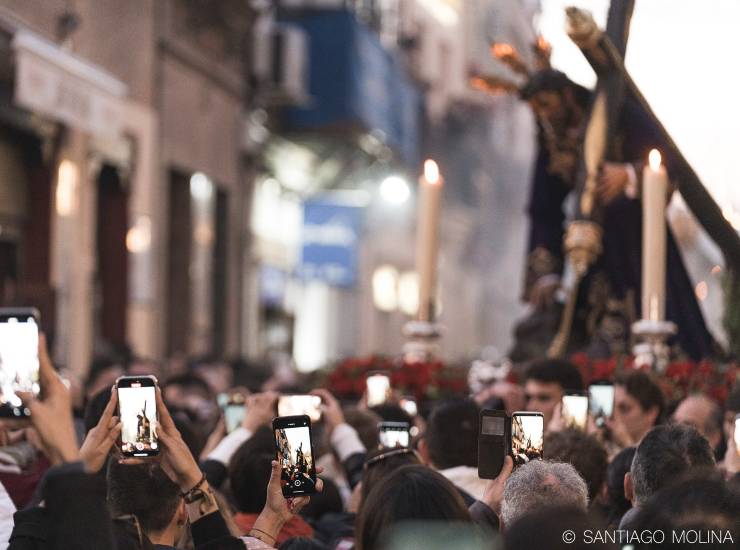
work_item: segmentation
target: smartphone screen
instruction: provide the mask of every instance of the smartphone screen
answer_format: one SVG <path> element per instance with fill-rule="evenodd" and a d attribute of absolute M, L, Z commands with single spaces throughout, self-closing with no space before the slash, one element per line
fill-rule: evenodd
<path fill-rule="evenodd" d="M 308 415 L 312 422 L 318 422 L 321 418 L 321 397 L 312 395 L 285 395 L 278 398 L 278 416 L 295 416 Z"/>
<path fill-rule="evenodd" d="M 245 398 L 242 394 L 236 393 L 234 394 L 222 393 L 218 395 L 217 400 L 223 414 L 226 432 L 231 433 L 241 425 L 245 414 Z"/>
<path fill-rule="evenodd" d="M 380 445 L 385 448 L 409 447 L 410 443 L 410 427 L 408 423 L 400 422 L 381 422 L 379 425 L 379 437 Z"/>
<path fill-rule="evenodd" d="M 735 419 L 735 423 L 734 438 L 736 449 L 738 453 L 739 456 L 740 454 L 740 414 L 738 414 Z"/>
<path fill-rule="evenodd" d="M 368 376 L 366 380 L 367 394 L 367 406 L 372 407 L 382 405 L 386 403 L 390 396 L 390 380 L 388 376 L 384 374 L 373 374 Z"/>
<path fill-rule="evenodd" d="M 614 386 L 611 384 L 594 384 L 589 387 L 589 400 L 590 412 L 594 418 L 611 418 L 613 413 L 614 399 Z"/>
<path fill-rule="evenodd" d="M 273 420 L 273 427 L 277 452 L 277 459 L 281 468 L 281 484 L 283 495 L 287 497 L 315 493 L 316 476 L 314 464 L 309 416 L 303 415 L 301 416 L 279 417 Z"/>
<path fill-rule="evenodd" d="M 565 425 L 570 428 L 574 428 L 585 431 L 587 424 L 589 402 L 587 396 L 583 395 L 570 394 L 562 396 L 561 414 Z"/>
<path fill-rule="evenodd" d="M 540 413 L 526 413 L 516 412 L 512 415 L 511 432 L 511 450 L 515 468 L 533 460 L 543 459 L 544 421 L 544 416 Z"/>
<path fill-rule="evenodd" d="M 37 396 L 40 390 L 39 381 L 38 337 L 38 313 L 33 310 L 17 310 L 1 309 L 0 314 L 0 416 L 7 417 L 26 417 L 30 415 L 30 411 L 24 406 L 16 392 L 28 392 Z"/>
<path fill-rule="evenodd" d="M 156 382 L 155 377 L 144 376 L 140 377 L 123 377 L 118 379 L 117 384 L 120 420 L 122 424 L 121 437 L 121 451 L 124 456 L 135 457 L 145 457 L 158 455 L 159 449 L 157 431 L 156 396 L 155 390 Z"/>

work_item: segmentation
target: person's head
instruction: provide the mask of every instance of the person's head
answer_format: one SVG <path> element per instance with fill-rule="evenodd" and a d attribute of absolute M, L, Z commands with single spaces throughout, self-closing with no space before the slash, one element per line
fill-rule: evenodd
<path fill-rule="evenodd" d="M 190 367 L 192 372 L 204 380 L 208 385 L 211 391 L 215 394 L 228 391 L 233 386 L 234 376 L 234 371 L 231 363 L 222 359 L 215 357 L 203 357 L 195 359 L 191 362 Z"/>
<path fill-rule="evenodd" d="M 555 408 L 566 391 L 583 391 L 584 386 L 582 377 L 577 367 L 566 361 L 549 359 L 537 361 L 531 364 L 524 375 L 524 386 L 527 411 L 543 412 L 545 427 L 549 424 Z"/>
<path fill-rule="evenodd" d="M 370 410 L 364 410 L 356 408 L 344 409 L 344 418 L 346 423 L 354 428 L 365 448 L 369 450 L 376 449 L 379 445 L 379 439 L 378 424 L 383 420 L 378 414 Z"/>
<path fill-rule="evenodd" d="M 728 441 L 734 437 L 735 429 L 735 418 L 740 412 L 740 384 L 737 384 L 728 396 L 725 402 L 723 428 L 725 439 Z"/>
<path fill-rule="evenodd" d="M 575 429 L 568 429 L 562 431 L 550 433 L 546 436 L 544 446 L 547 450 L 547 456 L 548 460 L 559 462 L 566 462 L 574 466 L 577 471 L 586 482 L 588 487 L 589 500 L 593 502 L 602 493 L 605 486 L 608 458 L 606 450 L 595 437 Z"/>
<path fill-rule="evenodd" d="M 608 519 L 610 524 L 618 525 L 622 517 L 631 507 L 631 503 L 625 495 L 624 488 L 625 485 L 624 480 L 626 474 L 630 471 L 632 462 L 636 449 L 635 447 L 628 447 L 619 452 L 612 460 L 607 467 L 607 509 Z"/>
<path fill-rule="evenodd" d="M 109 461 L 107 475 L 108 501 L 113 517 L 134 516 L 144 534 L 154 543 L 173 545 L 179 538 L 187 523 L 187 512 L 179 488 L 166 474 L 157 462 L 148 462 L 141 464 L 121 464 L 114 460 Z"/>
<path fill-rule="evenodd" d="M 642 371 L 632 371 L 626 375 L 618 377 L 615 383 L 614 414 L 614 419 L 624 426 L 632 439 L 639 442 L 642 437 L 654 426 L 659 422 L 664 409 L 664 397 L 661 389 L 652 376 Z"/>
<path fill-rule="evenodd" d="M 574 111 L 584 111 L 590 96 L 589 91 L 573 82 L 563 73 L 559 71 L 548 69 L 533 74 L 520 92 L 521 99 L 529 102 L 535 114 L 538 118 L 546 120 L 551 124 L 557 126 L 564 120 L 572 118 Z"/>
<path fill-rule="evenodd" d="M 722 410 L 716 402 L 706 396 L 699 394 L 695 394 L 687 397 L 681 401 L 673 414 L 672 419 L 675 422 L 690 425 L 696 428 L 709 442 L 711 447 L 715 449 L 722 443 L 722 427 L 723 415 Z"/>
<path fill-rule="evenodd" d="M 86 405 L 83 419 L 85 432 L 86 433 L 96 426 L 100 419 L 111 398 L 111 388 L 109 387 L 101 390 L 89 399 Z"/>
<path fill-rule="evenodd" d="M 477 450 L 479 415 L 479 410 L 475 402 L 469 399 L 456 399 L 439 402 L 430 414 L 423 439 L 419 444 L 419 450 L 425 460 L 431 463 L 435 468 L 440 470 L 458 466 L 477 467 Z"/>
<path fill-rule="evenodd" d="M 90 399 L 101 391 L 107 388 L 111 388 L 115 383 L 117 378 L 126 374 L 124 364 L 120 361 L 114 358 L 110 358 L 98 357 L 93 360 L 91 364 L 85 384 L 85 396 Z"/>
<path fill-rule="evenodd" d="M 274 441 L 271 429 L 267 427 L 261 427 L 254 433 L 252 437 L 242 444 L 232 457 L 229 466 L 229 481 L 235 506 L 238 512 L 259 514 L 265 505 L 267 488 L 271 472 L 271 463 L 275 458 Z"/>
<path fill-rule="evenodd" d="M 362 483 L 361 502 L 366 499 L 371 489 L 392 472 L 403 466 L 417 464 L 421 464 L 418 455 L 410 449 L 406 448 L 397 448 L 395 449 L 381 449 L 375 450 L 369 453 L 365 462 L 363 473 Z"/>
<path fill-rule="evenodd" d="M 531 550 L 536 549 L 559 550 L 593 550 L 594 542 L 585 533 L 595 534 L 604 530 L 605 526 L 595 517 L 588 514 L 578 507 L 546 507 L 523 515 L 510 526 L 506 527 L 504 534 L 504 549 L 509 550 Z M 598 543 L 597 548 L 602 549 L 616 550 L 618 546 L 608 542 L 604 544 Z M 575 534 L 573 541 L 569 542 L 564 537 L 567 530 Z"/>
<path fill-rule="evenodd" d="M 207 424 L 218 415 L 218 409 L 215 399 L 215 395 L 211 390 L 208 384 L 199 376 L 189 373 L 185 373 L 169 378 L 162 386 L 162 396 L 169 409 L 186 411 L 197 422 Z"/>
<path fill-rule="evenodd" d="M 678 550 L 700 548 L 719 550 L 735 547 L 740 537 L 740 495 L 737 488 L 725 482 L 717 475 L 707 477 L 699 475 L 687 478 L 659 491 L 641 507 L 630 528 L 638 532 L 649 531 L 666 533 L 666 542 L 674 543 L 669 546 Z M 697 533 L 703 534 L 705 541 L 697 544 Z M 636 548 L 647 548 L 637 543 Z"/>
<path fill-rule="evenodd" d="M 571 507 L 586 512 L 588 507 L 588 486 L 572 465 L 566 463 L 535 460 L 518 467 L 508 479 L 505 484 L 501 508 L 501 521 L 506 527 L 524 515 L 540 509 L 555 506 Z"/>
<path fill-rule="evenodd" d="M 375 485 L 364 502 L 357 520 L 355 541 L 357 550 L 379 550 L 386 547 L 386 540 L 392 528 L 402 522 L 411 521 L 424 521 L 444 525 L 451 525 L 462 522 L 467 523 L 471 521 L 470 515 L 460 495 L 451 482 L 430 468 L 420 465 L 408 465 L 399 468 L 384 478 L 383 483 Z"/>
<path fill-rule="evenodd" d="M 678 480 L 692 469 L 703 468 L 712 469 L 715 465 L 713 453 L 706 439 L 693 427 L 681 424 L 669 424 L 655 427 L 647 433 L 638 446 L 633 459 L 630 471 L 625 477 L 625 493 L 635 506 L 641 506 L 657 491 Z"/>

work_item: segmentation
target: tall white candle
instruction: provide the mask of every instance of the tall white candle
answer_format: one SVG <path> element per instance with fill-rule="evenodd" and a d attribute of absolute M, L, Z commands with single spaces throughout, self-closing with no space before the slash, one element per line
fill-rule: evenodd
<path fill-rule="evenodd" d="M 668 188 L 668 179 L 665 167 L 661 165 L 661 154 L 655 149 L 649 153 L 649 163 L 643 170 L 642 199 L 643 222 L 642 281 L 642 318 L 654 321 L 665 321 L 666 263 L 666 204 Z"/>
<path fill-rule="evenodd" d="M 416 266 L 419 279 L 419 297 L 417 319 L 421 321 L 433 322 L 435 314 L 434 304 L 437 278 L 437 263 L 438 241 L 440 209 L 443 181 L 436 163 L 432 160 L 426 160 L 424 164 L 424 173 L 419 181 L 419 201 L 417 214 L 416 257 Z"/>

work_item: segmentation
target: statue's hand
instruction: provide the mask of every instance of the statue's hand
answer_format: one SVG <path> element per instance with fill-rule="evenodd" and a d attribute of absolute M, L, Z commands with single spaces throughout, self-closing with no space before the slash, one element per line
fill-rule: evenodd
<path fill-rule="evenodd" d="M 626 164 L 606 162 L 602 167 L 599 174 L 597 193 L 600 202 L 604 205 L 608 204 L 624 193 L 629 181 L 628 169 Z"/>

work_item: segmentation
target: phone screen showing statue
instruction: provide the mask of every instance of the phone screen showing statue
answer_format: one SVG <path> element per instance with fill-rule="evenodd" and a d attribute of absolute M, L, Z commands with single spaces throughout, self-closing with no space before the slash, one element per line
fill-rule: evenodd
<path fill-rule="evenodd" d="M 30 412 L 22 403 L 16 392 L 27 392 L 38 396 L 39 390 L 38 327 L 35 320 L 32 316 L 5 316 L 0 319 L 0 407 L 2 416 L 11 417 L 22 417 L 29 416 Z"/>
<path fill-rule="evenodd" d="M 591 385 L 589 388 L 589 394 L 590 412 L 594 418 L 610 418 L 613 412 L 614 394 L 614 386 L 612 385 L 602 384 L 604 385 Z"/>
<path fill-rule="evenodd" d="M 275 429 L 275 435 L 278 452 L 278 459 L 281 469 L 281 484 L 283 495 L 287 497 L 291 496 L 316 493 L 315 487 L 316 479 L 310 435 L 310 430 L 308 426 L 295 426 L 293 427 L 280 427 Z"/>
<path fill-rule="evenodd" d="M 387 425 L 381 424 L 380 428 L 379 437 L 381 446 L 385 448 L 409 447 L 410 442 L 409 425 L 405 423 L 393 423 L 396 425 Z"/>
<path fill-rule="evenodd" d="M 120 417 L 122 425 L 121 438 L 122 442 L 121 449 L 123 454 L 129 456 L 150 456 L 158 454 L 159 448 L 157 434 L 156 403 L 155 388 L 151 386 L 145 386 L 138 382 L 132 382 L 130 387 L 119 387 L 118 392 Z"/>
<path fill-rule="evenodd" d="M 514 414 L 512 417 L 511 440 L 511 447 L 515 467 L 520 466 L 532 460 L 543 459 L 544 421 L 542 415 L 524 415 Z"/>
<path fill-rule="evenodd" d="M 564 423 L 568 427 L 584 431 L 587 426 L 588 409 L 589 405 L 588 397 L 584 395 L 563 395 L 562 402 L 561 412 Z"/>

